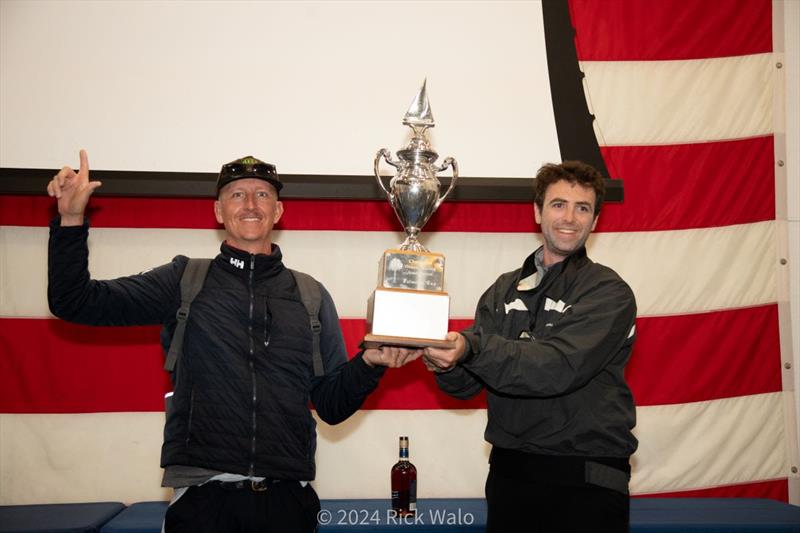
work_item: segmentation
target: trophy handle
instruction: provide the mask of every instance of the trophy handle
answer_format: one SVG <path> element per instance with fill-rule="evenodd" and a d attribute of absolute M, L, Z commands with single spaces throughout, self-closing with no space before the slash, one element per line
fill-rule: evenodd
<path fill-rule="evenodd" d="M 381 177 L 380 172 L 380 162 L 381 156 L 389 164 L 397 169 L 398 165 L 391 161 L 391 152 L 384 148 L 377 152 L 374 161 L 374 174 L 380 187 L 388 198 L 390 198 L 391 194 L 384 184 Z"/>
<path fill-rule="evenodd" d="M 448 188 L 445 192 L 437 201 L 434 209 L 437 209 L 442 202 L 446 199 L 453 189 L 458 179 L 458 165 L 456 160 L 451 157 L 447 157 L 439 168 L 435 169 L 437 173 L 446 170 L 448 166 L 452 167 L 453 176 L 451 180 L 450 184 Z"/>

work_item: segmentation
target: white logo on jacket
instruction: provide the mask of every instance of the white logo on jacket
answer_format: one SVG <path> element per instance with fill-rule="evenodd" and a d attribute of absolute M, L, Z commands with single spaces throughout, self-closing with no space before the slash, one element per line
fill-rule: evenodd
<path fill-rule="evenodd" d="M 509 314 L 509 311 L 512 310 L 527 311 L 528 309 L 524 303 L 521 299 L 518 298 L 510 303 L 504 303 L 505 309 L 505 314 Z"/>
<path fill-rule="evenodd" d="M 230 264 L 240 269 L 244 269 L 244 261 L 240 259 L 237 259 L 232 257 L 231 259 L 230 257 Z"/>
<path fill-rule="evenodd" d="M 560 300 L 556 302 L 549 298 L 546 298 L 545 301 L 544 310 L 547 311 L 554 310 L 560 313 L 565 313 L 571 306 Z"/>

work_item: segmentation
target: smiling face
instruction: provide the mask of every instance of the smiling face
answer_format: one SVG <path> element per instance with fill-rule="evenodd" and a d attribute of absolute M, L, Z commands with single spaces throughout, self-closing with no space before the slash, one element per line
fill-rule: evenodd
<path fill-rule="evenodd" d="M 215 213 L 217 221 L 225 226 L 227 234 L 227 243 L 234 247 L 255 254 L 260 253 L 271 254 L 271 240 L 270 235 L 274 225 L 280 220 L 283 212 L 283 206 L 274 187 L 265 180 L 253 178 L 246 178 L 234 181 L 226 185 L 220 190 L 218 199 L 215 203 Z"/>
<path fill-rule="evenodd" d="M 591 187 L 587 187 L 564 180 L 559 180 L 549 185 L 545 193 L 542 208 L 534 204 L 536 222 L 540 225 L 545 242 L 544 247 L 544 262 L 546 266 L 562 261 L 583 246 L 596 225 L 595 207 L 596 193 Z"/>

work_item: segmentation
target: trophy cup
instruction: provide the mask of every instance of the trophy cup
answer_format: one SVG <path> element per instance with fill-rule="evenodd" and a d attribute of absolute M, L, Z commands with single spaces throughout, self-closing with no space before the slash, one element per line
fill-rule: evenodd
<path fill-rule="evenodd" d="M 367 315 L 368 331 L 362 345 L 367 348 L 389 345 L 420 347 L 428 346 L 451 347 L 454 343 L 445 339 L 448 330 L 449 296 L 444 290 L 444 271 L 445 259 L 443 254 L 428 251 L 416 238 L 421 229 L 453 189 L 458 178 L 458 163 L 451 157 L 446 158 L 440 167 L 434 164 L 439 155 L 430 147 L 426 130 L 435 126 L 427 97 L 425 80 L 403 120 L 403 124 L 412 128 L 413 136 L 407 146 L 397 152 L 398 161 L 393 161 L 389 149 L 379 149 L 374 160 L 374 175 L 408 235 L 399 248 L 385 250 L 380 262 L 378 286 L 369 298 Z M 388 190 L 385 186 L 379 170 L 381 159 L 398 170 L 390 181 Z M 444 194 L 440 194 L 441 185 L 435 175 L 452 167 L 453 178 Z"/>

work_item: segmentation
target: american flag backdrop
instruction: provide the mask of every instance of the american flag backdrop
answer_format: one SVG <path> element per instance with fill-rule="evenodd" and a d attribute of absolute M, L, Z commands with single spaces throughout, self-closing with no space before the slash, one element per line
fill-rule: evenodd
<path fill-rule="evenodd" d="M 569 6 L 588 106 L 596 118 L 595 131 L 610 176 L 624 181 L 624 202 L 607 204 L 587 248 L 592 259 L 613 268 L 632 286 L 638 302 L 637 341 L 627 372 L 637 406 L 639 449 L 633 458 L 633 495 L 740 496 L 787 500 L 796 493 L 798 456 L 791 352 L 787 329 L 788 275 L 779 260 L 787 255 L 785 173 L 775 165 L 785 152 L 774 111 L 782 99 L 782 76 L 773 47 L 773 3 L 769 0 L 570 0 Z M 46 195 L 0 195 L 0 504 L 112 500 L 129 502 L 167 498 L 158 464 L 163 422 L 163 394 L 169 387 L 156 327 L 96 328 L 74 325 L 52 318 L 46 304 L 47 224 L 54 211 Z M 490 446 L 482 439 L 486 416 L 484 396 L 464 403 L 441 394 L 420 362 L 388 373 L 362 410 L 338 427 L 319 422 L 316 487 L 322 498 L 388 498 L 388 471 L 395 460 L 398 434 L 410 436 L 412 460 L 419 470 L 419 497 L 481 497 Z M 400 242 L 399 226 L 386 201 L 288 199 L 275 237 L 289 267 L 308 272 L 322 281 L 334 297 L 351 355 L 365 332 L 366 300 L 375 284 L 379 254 Z M 98 279 L 130 274 L 170 260 L 177 253 L 203 258 L 215 254 L 223 234 L 214 221 L 211 198 L 97 197 L 91 200 L 90 271 Z M 446 201 L 422 233 L 426 246 L 447 256 L 446 285 L 451 298 L 451 328 L 467 327 L 479 296 L 500 273 L 516 268 L 539 243 L 530 203 Z M 13 166 L 14 140 L 3 139 L 2 166 Z M 531 176 L 542 160 L 528 161 Z M 72 135 L 65 129 L 40 135 Z M 363 173 L 368 174 L 370 153 L 366 153 Z M 513 135 L 498 129 L 492 136 Z"/>

